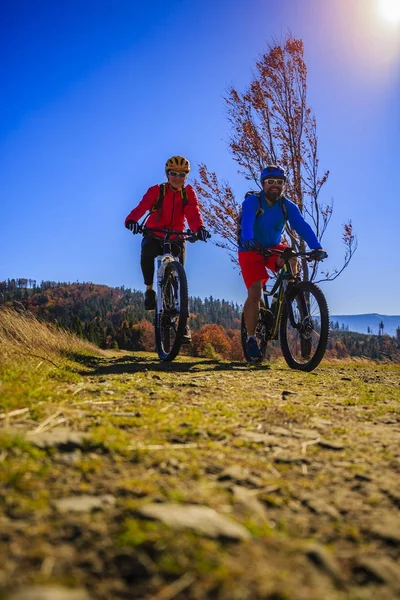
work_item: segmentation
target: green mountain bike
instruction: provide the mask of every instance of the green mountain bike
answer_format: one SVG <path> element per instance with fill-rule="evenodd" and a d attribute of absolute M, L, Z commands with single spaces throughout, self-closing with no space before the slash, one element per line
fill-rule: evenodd
<path fill-rule="evenodd" d="M 321 289 L 311 281 L 302 281 L 300 277 L 293 272 L 290 260 L 297 257 L 303 257 L 309 262 L 316 259 L 314 251 L 302 252 L 295 252 L 290 247 L 284 250 L 262 250 L 264 256 L 278 255 L 283 259 L 284 263 L 271 290 L 263 287 L 258 320 L 256 328 L 256 338 L 262 355 L 262 359 L 253 359 L 249 357 L 246 350 L 247 330 L 243 313 L 241 321 L 241 339 L 244 356 L 248 362 L 261 362 L 265 357 L 268 341 L 279 339 L 282 352 L 287 363 L 290 368 L 309 372 L 315 369 L 321 361 L 325 353 L 328 341 L 330 328 L 329 311 L 326 299 Z"/>

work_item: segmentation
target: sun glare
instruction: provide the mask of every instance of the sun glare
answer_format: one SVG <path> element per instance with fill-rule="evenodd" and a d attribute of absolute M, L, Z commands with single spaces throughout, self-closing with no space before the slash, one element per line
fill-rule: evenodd
<path fill-rule="evenodd" d="M 377 0 L 377 6 L 379 13 L 384 20 L 391 24 L 395 25 L 400 23 L 400 0 Z"/>

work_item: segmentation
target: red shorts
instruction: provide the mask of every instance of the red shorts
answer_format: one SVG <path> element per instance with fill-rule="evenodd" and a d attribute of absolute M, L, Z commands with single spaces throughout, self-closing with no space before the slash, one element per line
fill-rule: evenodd
<path fill-rule="evenodd" d="M 247 289 L 254 283 L 260 280 L 264 283 L 270 278 L 266 268 L 274 272 L 278 271 L 280 269 L 276 265 L 277 255 L 266 257 L 257 252 L 239 251 L 238 256 L 239 263 L 243 279 Z M 277 244 L 269 249 L 276 249 L 283 250 L 289 246 L 282 244 Z"/>

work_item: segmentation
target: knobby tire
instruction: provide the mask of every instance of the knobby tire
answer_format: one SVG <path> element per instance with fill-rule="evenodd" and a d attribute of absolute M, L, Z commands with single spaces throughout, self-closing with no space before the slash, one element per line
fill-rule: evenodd
<path fill-rule="evenodd" d="M 158 355 L 162 361 L 171 361 L 178 355 L 182 342 L 189 313 L 188 310 L 188 288 L 186 274 L 182 265 L 176 261 L 167 264 L 164 274 L 163 282 L 161 286 L 162 302 L 162 308 L 160 313 L 157 305 L 155 316 L 155 342 Z"/>
<path fill-rule="evenodd" d="M 326 351 L 329 335 L 329 311 L 326 299 L 321 289 L 315 284 L 311 282 L 298 282 L 286 291 L 280 325 L 280 342 L 283 355 L 289 367 L 293 369 L 309 372 L 315 369 L 321 361 Z M 301 324 L 299 329 L 293 328 L 290 322 L 287 300 L 291 303 L 295 317 L 296 323 Z M 311 310 L 311 315 L 308 315 L 308 306 Z"/>

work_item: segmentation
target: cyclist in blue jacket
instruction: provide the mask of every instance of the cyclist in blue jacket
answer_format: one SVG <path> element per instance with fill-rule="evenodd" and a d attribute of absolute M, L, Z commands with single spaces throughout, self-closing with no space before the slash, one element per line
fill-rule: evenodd
<path fill-rule="evenodd" d="M 288 220 L 290 226 L 308 245 L 311 250 L 319 250 L 320 259 L 326 258 L 327 254 L 322 248 L 310 225 L 306 222 L 296 204 L 283 196 L 286 177 L 284 169 L 276 165 L 269 165 L 261 171 L 260 180 L 262 187 L 260 198 L 253 193 L 243 201 L 240 239 L 238 257 L 242 276 L 248 292 L 243 311 L 248 334 L 246 351 L 251 359 L 261 358 L 261 354 L 255 335 L 256 324 L 257 324 L 262 287 L 269 277 L 267 268 L 276 273 L 283 265 L 283 260 L 276 256 L 266 257 L 256 249 L 278 249 L 282 250 L 288 246 L 281 243 L 282 236 L 286 220 Z"/>

